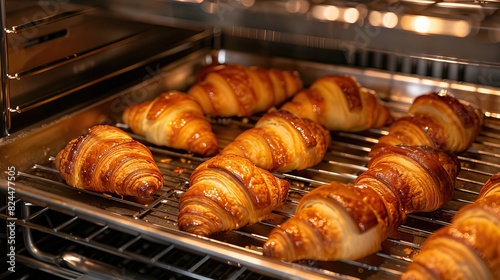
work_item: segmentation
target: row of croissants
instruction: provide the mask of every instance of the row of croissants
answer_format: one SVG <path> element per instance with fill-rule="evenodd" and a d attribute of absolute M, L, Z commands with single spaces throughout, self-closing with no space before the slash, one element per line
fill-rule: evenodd
<path fill-rule="evenodd" d="M 236 65 L 211 65 L 201 72 L 196 82 L 187 92 L 169 91 L 152 100 L 126 107 L 122 119 L 133 132 L 144 137 L 150 143 L 188 151 L 209 158 L 195 169 L 190 176 L 188 189 L 180 199 L 178 225 L 180 230 L 203 236 L 235 229 L 261 221 L 287 199 L 290 182 L 272 174 L 305 169 L 321 162 L 332 141 L 330 131 L 358 131 L 390 125 L 389 131 L 371 150 L 367 169 L 351 184 L 333 182 L 316 188 L 301 199 L 293 216 L 273 229 L 263 247 L 263 255 L 287 261 L 310 259 L 321 260 L 358 259 L 379 251 L 383 241 L 405 221 L 409 213 L 436 211 L 451 199 L 460 165 L 457 155 L 472 145 L 483 124 L 483 113 L 474 105 L 458 99 L 446 92 L 430 93 L 417 97 L 409 108 L 407 115 L 395 120 L 373 91 L 362 87 L 353 77 L 337 75 L 320 77 L 305 90 L 297 72 Z M 78 138 L 73 140 L 56 156 L 55 164 L 63 179 L 70 185 L 77 188 L 128 196 L 150 197 L 163 185 L 164 178 L 148 148 L 130 137 L 127 133 L 113 126 L 97 125 Z M 500 237 L 499 198 L 500 189 L 498 177 L 492 177 L 481 191 L 477 202 L 460 210 L 449 229 L 443 229 L 430 237 L 405 274 L 405 279 L 448 279 L 446 273 L 484 275 L 499 278 Z M 264 113 L 253 127 L 243 132 L 221 150 L 206 116 L 249 116 Z M 460 252 L 452 254 L 433 245 L 458 247 Z M 472 233 L 494 241 L 471 240 Z M 497 242 L 497 249 L 481 246 Z M 474 268 L 460 268 L 465 263 Z"/>

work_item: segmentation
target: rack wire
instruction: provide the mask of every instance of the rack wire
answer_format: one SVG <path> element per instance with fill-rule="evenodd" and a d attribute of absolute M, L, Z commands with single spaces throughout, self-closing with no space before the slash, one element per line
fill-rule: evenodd
<path fill-rule="evenodd" d="M 260 271 L 254 267 L 189 250 L 175 243 L 152 239 L 146 235 L 136 233 L 133 226 L 116 227 L 101 221 L 96 217 L 82 217 L 67 210 L 62 213 L 52 207 L 23 204 L 23 216 L 17 222 L 24 230 L 24 236 L 30 252 L 50 263 L 67 265 L 69 259 L 96 259 L 107 274 L 130 277 L 130 270 L 142 276 L 159 277 L 173 272 L 178 278 L 215 279 L 271 279 L 279 276 Z M 453 199 L 438 210 L 430 213 L 416 213 L 408 215 L 406 222 L 382 244 L 382 248 L 379 252 L 356 261 L 341 260 L 333 262 L 311 261 L 299 261 L 289 267 L 313 271 L 323 276 L 346 279 L 358 278 L 397 279 L 406 268 L 428 235 L 441 227 L 448 225 L 458 209 L 475 200 L 484 182 L 492 175 L 500 171 L 500 128 L 496 119 L 488 118 L 481 133 L 470 149 L 459 155 L 462 168 L 456 182 Z M 80 200 L 93 206 L 108 211 L 109 215 L 130 221 L 141 221 L 155 229 L 178 232 L 193 238 L 198 238 L 182 232 L 177 229 L 178 201 L 189 186 L 189 176 L 196 167 L 208 158 L 197 157 L 184 152 L 149 144 L 141 137 L 131 133 L 132 137 L 147 144 L 165 178 L 164 186 L 149 200 L 134 199 L 76 189 L 66 185 L 53 165 L 53 158 L 49 157 L 45 163 L 35 163 L 29 172 L 18 172 L 19 180 L 68 193 L 71 198 Z M 333 143 L 321 163 L 305 170 L 275 175 L 290 181 L 292 186 L 286 202 L 260 223 L 211 236 L 209 241 L 231 248 L 253 253 L 257 259 L 261 258 L 262 247 L 271 229 L 293 215 L 296 205 L 302 196 L 318 186 L 332 181 L 351 182 L 366 169 L 370 147 L 375 144 L 380 136 L 387 134 L 387 128 L 369 130 L 358 133 L 332 132 Z M 212 126 L 222 148 L 244 130 L 253 126 L 257 118 L 212 119 Z M 404 113 L 396 102 L 387 103 L 396 115 Z M 63 243 L 62 249 L 50 247 L 54 239 Z M 126 125 L 117 122 L 116 126 L 129 132 Z"/>

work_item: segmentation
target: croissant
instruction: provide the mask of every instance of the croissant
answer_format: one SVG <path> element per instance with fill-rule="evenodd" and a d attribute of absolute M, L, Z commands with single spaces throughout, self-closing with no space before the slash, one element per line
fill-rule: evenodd
<path fill-rule="evenodd" d="M 163 176 L 155 162 L 150 150 L 139 142 L 135 141 L 125 132 L 113 126 L 98 125 L 92 127 L 83 135 L 69 142 L 65 148 L 58 153 L 55 159 L 55 165 L 61 176 L 68 184 L 76 188 L 106 193 L 115 193 L 119 195 L 147 198 L 156 193 L 163 183 Z"/>
<path fill-rule="evenodd" d="M 267 113 L 258 120 L 254 127 L 243 132 L 239 135 L 222 150 L 220 154 L 234 154 L 242 156 L 248 159 L 258 166 L 272 172 L 287 172 L 293 170 L 298 170 L 310 167 L 320 162 L 324 156 L 331 143 L 331 137 L 329 131 L 320 125 L 310 120 L 305 119 L 301 119 L 287 111 L 281 110 L 275 110 Z"/>
<path fill-rule="evenodd" d="M 400 278 L 404 280 L 417 279 L 500 279 L 500 173 L 492 176 L 483 186 L 477 200 L 473 203 L 461 208 L 453 218 L 451 224 L 438 230 L 429 236 L 424 243 L 419 254 L 414 257 L 407 270 Z"/>
<path fill-rule="evenodd" d="M 393 118 L 389 110 L 377 97 L 374 91 L 360 86 L 354 77 L 350 76 L 332 75 L 328 75 L 320 78 L 313 82 L 310 87 L 296 94 L 291 101 L 285 103 L 280 109 L 287 110 L 302 118 L 310 119 L 321 124 L 330 130 L 355 132 L 365 130 L 371 128 L 377 128 L 392 123 Z"/>
<path fill-rule="evenodd" d="M 457 153 L 464 151 L 470 147 L 480 131 L 483 124 L 484 114 L 474 105 L 458 99 L 450 93 L 445 91 L 438 93 L 431 93 L 419 96 L 413 102 L 408 111 L 408 115 L 396 120 L 389 129 L 389 134 L 381 137 L 376 145 L 372 149 L 370 155 L 376 153 L 377 149 L 384 146 L 402 144 L 431 146 Z"/>
<path fill-rule="evenodd" d="M 303 83 L 299 75 L 296 71 L 284 71 L 276 69 L 266 69 L 253 66 L 248 67 L 239 65 L 218 65 L 217 67 L 213 67 L 206 71 L 204 71 L 200 81 L 196 83 L 188 90 L 188 94 L 194 98 L 201 106 L 205 114 L 216 116 L 247 116 L 266 111 L 272 107 L 282 103 L 302 88 Z"/>
<path fill-rule="evenodd" d="M 269 172 L 257 167 L 247 159 L 234 155 L 217 155 L 197 167 L 189 178 L 190 187 L 181 198 L 179 204 L 178 226 L 180 230 L 203 236 L 208 236 L 214 233 L 235 229 L 258 222 L 278 206 L 286 199 L 289 186 L 289 182 L 274 176 Z"/>
<path fill-rule="evenodd" d="M 403 146 L 395 146 L 382 150 L 369 161 L 367 170 L 360 175 L 353 184 L 345 184 L 334 182 L 319 187 L 304 196 L 299 202 L 294 216 L 272 230 L 263 246 L 263 255 L 287 261 L 310 259 L 326 261 L 344 259 L 354 260 L 367 256 L 379 250 L 383 241 L 404 222 L 408 213 L 435 210 L 451 199 L 455 180 L 460 168 L 457 157 L 437 149 L 425 147 Z"/>
<path fill-rule="evenodd" d="M 122 117 L 124 122 L 128 125 L 134 133 L 145 136 L 146 140 L 154 144 L 173 148 L 186 150 L 204 156 L 212 156 L 218 153 L 218 143 L 209 121 L 204 116 L 200 106 L 190 96 L 178 91 L 170 91 L 162 94 L 153 100 L 129 106 L 125 110 Z"/>

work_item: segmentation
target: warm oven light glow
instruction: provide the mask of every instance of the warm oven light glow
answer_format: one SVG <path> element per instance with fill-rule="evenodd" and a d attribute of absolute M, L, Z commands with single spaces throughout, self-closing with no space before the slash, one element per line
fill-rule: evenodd
<path fill-rule="evenodd" d="M 311 11 L 311 15 L 315 18 L 319 20 L 326 20 L 325 16 L 324 15 L 326 6 L 321 6 L 317 5 L 319 6 L 314 6 Z"/>
<path fill-rule="evenodd" d="M 374 26 L 382 26 L 388 28 L 393 28 L 397 26 L 398 22 L 398 17 L 395 13 L 389 12 L 382 13 L 378 11 L 373 11 L 369 14 L 368 19 L 369 23 Z"/>
<path fill-rule="evenodd" d="M 464 37 L 468 36 L 471 30 L 470 23 L 464 20 L 450 19 L 439 18 L 435 17 L 421 16 L 406 15 L 401 18 L 401 26 L 403 29 L 413 31 L 424 34 L 437 34 L 454 36 L 459 37 Z"/>
<path fill-rule="evenodd" d="M 251 7 L 255 4 L 255 0 L 241 0 L 241 4 L 246 7 Z"/>
<path fill-rule="evenodd" d="M 357 9 L 353 8 L 349 8 L 345 10 L 344 17 L 345 22 L 352 23 L 356 22 L 359 18 L 359 12 Z"/>
<path fill-rule="evenodd" d="M 373 11 L 369 13 L 368 19 L 369 23 L 374 26 L 381 26 L 383 20 L 382 13 L 377 11 Z"/>
<path fill-rule="evenodd" d="M 406 2 L 416 4 L 428 5 L 436 3 L 436 1 L 428 0 L 405 0 L 402 2 Z"/>
<path fill-rule="evenodd" d="M 355 8 L 349 8 L 339 7 L 331 5 L 315 5 L 311 10 L 311 15 L 315 18 L 319 20 L 338 21 L 350 23 L 353 23 L 359 20 L 360 12 Z"/>
<path fill-rule="evenodd" d="M 339 10 L 337 7 L 333 6 L 329 6 L 324 9 L 324 18 L 331 21 L 337 20 L 337 19 L 339 16 Z"/>
<path fill-rule="evenodd" d="M 398 18 L 396 14 L 391 12 L 388 12 L 384 14 L 382 18 L 382 23 L 384 27 L 391 28 L 395 27 L 398 23 Z"/>
<path fill-rule="evenodd" d="M 290 13 L 306 13 L 309 9 L 309 2 L 304 0 L 288 0 L 285 5 L 285 9 Z"/>
<path fill-rule="evenodd" d="M 430 23 L 428 18 L 424 16 L 419 16 L 415 19 L 414 24 L 414 30 L 420 33 L 426 33 L 429 31 Z"/>

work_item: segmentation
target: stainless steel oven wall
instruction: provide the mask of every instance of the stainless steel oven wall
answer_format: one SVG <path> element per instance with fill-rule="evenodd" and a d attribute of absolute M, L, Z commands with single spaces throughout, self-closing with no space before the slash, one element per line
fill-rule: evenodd
<path fill-rule="evenodd" d="M 309 169 L 280 175 L 289 180 L 293 186 L 287 202 L 263 222 L 237 230 L 219 234 L 208 239 L 195 237 L 180 231 L 177 226 L 178 201 L 188 187 L 188 178 L 197 165 L 205 159 L 163 147 L 158 147 L 144 142 L 151 150 L 167 181 L 154 197 L 146 201 L 111 196 L 99 193 L 75 189 L 63 183 L 53 165 L 53 158 L 66 143 L 94 124 L 103 123 L 113 124 L 130 132 L 120 119 L 120 114 L 125 105 L 157 95 L 164 89 L 184 88 L 193 83 L 200 66 L 214 56 L 209 48 L 188 55 L 160 70 L 161 74 L 111 97 L 33 129 L 14 133 L 0 144 L 0 171 L 15 166 L 18 171 L 16 179 L 16 198 L 20 199 L 19 206 L 29 212 L 24 216 L 19 216 L 18 225 L 29 238 L 26 244 L 34 250 L 32 256 L 61 270 L 59 260 L 86 260 L 87 265 L 106 260 L 111 274 L 124 263 L 111 262 L 115 258 L 128 263 L 137 260 L 139 269 L 131 271 L 124 267 L 120 271 L 130 278 L 130 274 L 141 270 L 143 277 L 152 276 L 153 270 L 143 268 L 174 269 L 178 273 L 188 276 L 216 275 L 227 268 L 212 265 L 212 261 L 225 263 L 232 277 L 220 279 L 257 279 L 242 277 L 247 272 L 268 274 L 281 279 L 320 279 L 317 277 L 348 279 L 356 278 L 397 279 L 428 235 L 439 227 L 449 223 L 456 210 L 474 200 L 481 186 L 491 174 L 499 172 L 500 138 L 498 118 L 488 117 L 482 132 L 471 149 L 459 155 L 463 168 L 456 182 L 453 200 L 434 213 L 417 213 L 410 215 L 406 223 L 385 242 L 381 251 L 364 259 L 354 261 L 290 263 L 275 261 L 262 256 L 262 243 L 268 235 L 270 229 L 291 216 L 300 197 L 316 186 L 333 181 L 352 182 L 360 172 L 366 170 L 367 153 L 380 136 L 387 133 L 387 128 L 373 129 L 358 133 L 332 133 L 333 144 L 321 163 Z M 444 87 L 453 88 L 460 97 L 477 96 L 481 107 L 491 115 L 500 114 L 500 94 L 496 94 L 487 86 L 462 87 L 460 82 L 446 83 L 442 80 L 349 67 L 345 67 L 300 60 L 221 50 L 215 58 L 228 63 L 249 64 L 299 70 L 309 80 L 326 74 L 343 73 L 357 77 L 362 84 L 388 95 L 387 102 L 395 116 L 403 115 L 415 95 Z M 246 119 L 212 119 L 213 128 L 222 148 L 245 129 L 251 128 L 259 116 Z M 184 259 L 185 252 L 195 256 L 193 261 L 172 264 L 166 260 Z M 5 192 L 8 183 L 4 173 L 0 173 L 0 193 Z M 64 247 L 51 246 L 51 240 L 63 240 Z M 143 89 L 155 88 L 148 97 L 142 94 Z M 121 240 L 119 244 L 104 242 L 110 239 Z M 131 133 L 133 138 L 144 141 L 140 136 Z M 199 272 L 201 266 L 211 271 Z M 103 271 L 86 271 L 88 275 Z M 80 264 L 73 269 L 85 269 Z M 1 210 L 0 219 L 6 219 Z M 77 252 L 73 248 L 83 248 Z"/>
<path fill-rule="evenodd" d="M 263 1 L 256 0 L 236 1 L 231 0 L 209 1 L 166 1 L 162 2 L 150 1 L 110 0 L 106 1 L 75 1 L 97 7 L 119 16 L 145 22 L 152 22 L 163 25 L 211 26 L 224 37 L 232 36 L 241 44 L 235 43 L 234 47 L 243 48 L 248 40 L 258 41 L 259 51 L 264 54 L 269 43 L 282 43 L 287 49 L 305 46 L 317 49 L 315 54 L 309 57 L 323 62 L 332 56 L 338 56 L 334 63 L 343 63 L 355 66 L 383 69 L 393 72 L 399 72 L 498 87 L 500 83 L 500 23 L 499 3 L 494 1 L 425 1 L 421 0 L 379 1 L 323 1 L 301 0 Z M 305 55 L 297 51 L 292 55 Z"/>
<path fill-rule="evenodd" d="M 0 120 L 0 137 L 6 135 L 7 127 L 6 128 L 7 119 L 7 115 L 6 110 L 8 106 L 6 103 L 6 74 L 5 76 L 7 66 L 6 65 L 6 53 L 7 55 L 6 48 L 7 48 L 6 39 L 5 26 L 6 22 L 5 17 L 6 19 L 5 1 L 1 0 L 0 3 L 0 104 L 2 111 L 2 116 Z"/>
<path fill-rule="evenodd" d="M 24 1 L 2 0 L 2 39 L 2 110 L 3 114 L 2 135 L 13 132 L 75 105 L 81 105 L 93 99 L 99 99 L 108 91 L 96 86 L 100 82 L 136 69 L 141 69 L 143 73 L 153 75 L 156 66 L 146 67 L 149 63 L 169 56 L 192 46 L 182 45 L 196 36 L 212 37 L 210 33 L 203 33 L 203 29 L 189 30 L 155 25 L 116 18 L 91 7 L 79 5 L 65 0 L 37 1 Z M 114 84 L 115 88 L 128 85 Z"/>
<path fill-rule="evenodd" d="M 347 65 L 429 77 L 495 87 L 500 86 L 500 16 L 498 3 L 470 1 L 448 2 L 412 0 L 392 1 L 308 1 L 304 0 L 264 1 L 251 0 L 241 1 L 224 0 L 218 1 L 130 1 L 126 0 L 86 1 L 73 0 L 25 1 L 2 0 L 2 69 L 2 115 L 1 130 L 3 135 L 31 124 L 48 112 L 60 110 L 71 101 L 78 105 L 99 96 L 96 89 L 85 92 L 81 90 L 135 66 L 141 65 L 152 56 L 172 48 L 176 44 L 158 44 L 154 42 L 179 41 L 186 31 L 210 29 L 215 35 L 214 48 L 245 50 L 339 65 Z M 184 33 L 170 31 L 180 27 Z"/>
<path fill-rule="evenodd" d="M 8 13 L 2 61 L 2 90 L 3 113 L 10 113 L 10 122 L 1 122 L 9 136 L 0 138 L 0 193 L 4 194 L 8 185 L 5 172 L 12 165 L 18 170 L 16 194 L 20 214 L 17 225 L 27 237 L 25 246 L 47 250 L 19 256 L 19 261 L 47 271 L 49 266 L 60 273 L 66 266 L 58 262 L 62 259 L 77 259 L 75 254 L 84 252 L 97 259 L 87 259 L 89 264 L 99 264 L 103 256 L 124 261 L 106 266 L 111 274 L 121 265 L 137 261 L 142 276 L 151 276 L 149 267 L 194 278 L 211 278 L 227 268 L 233 279 L 244 279 L 248 270 L 283 278 L 313 279 L 314 277 L 396 279 L 418 251 L 424 239 L 434 230 L 448 223 L 457 209 L 473 200 L 487 177 L 499 171 L 499 144 L 500 95 L 498 87 L 498 6 L 495 2 L 372 1 L 331 2 L 283 1 L 82 1 L 1 1 L 4 15 Z M 270 228 L 291 215 L 299 197 L 313 187 L 334 180 L 350 182 L 366 167 L 367 151 L 388 128 L 355 133 L 334 133 L 334 144 L 322 163 L 313 169 L 282 175 L 294 183 L 294 196 L 267 221 L 241 230 L 222 234 L 214 239 L 200 239 L 179 231 L 176 225 L 178 200 L 187 187 L 186 178 L 202 159 L 149 145 L 169 181 L 149 204 L 101 194 L 76 190 L 63 183 L 53 166 L 53 156 L 70 140 L 95 123 L 108 123 L 126 129 L 120 121 L 120 113 L 125 105 L 157 95 L 164 89 L 184 89 L 192 83 L 200 66 L 211 58 L 224 62 L 298 69 L 307 83 L 321 75 L 331 73 L 353 74 L 362 84 L 377 90 L 396 115 L 402 115 L 415 95 L 442 88 L 450 89 L 460 97 L 479 103 L 488 117 L 482 133 L 470 150 L 460 155 L 464 167 L 457 181 L 453 200 L 435 213 L 414 215 L 390 238 L 384 242 L 383 251 L 359 261 L 284 263 L 261 256 L 261 245 Z M 83 23 L 88 16 L 100 23 L 87 29 L 94 33 L 114 26 L 106 22 L 122 22 L 141 31 L 95 49 L 91 46 L 82 52 L 71 51 L 60 62 L 59 48 L 46 48 L 47 55 L 24 60 L 9 71 L 13 53 L 7 42 L 22 37 L 13 30 L 33 31 L 35 24 L 53 31 L 21 43 L 28 51 L 47 46 L 74 34 L 71 24 L 61 32 L 61 27 L 72 21 Z M 242 130 L 251 126 L 256 117 L 249 122 L 237 119 L 212 120 L 221 145 L 227 144 Z M 51 14 L 51 21 L 14 22 L 9 17 L 34 7 L 30 13 L 54 11 L 57 4 L 75 5 L 80 10 Z M 180 267 L 166 261 L 165 257 L 182 259 L 186 252 L 196 255 L 193 265 Z M 64 240 L 66 253 L 53 252 L 52 240 Z M 120 237 L 125 235 L 127 239 L 115 248 L 103 241 Z M 46 109 L 63 102 L 62 112 Z M 437 22 L 446 27 L 437 31 L 430 28 Z M 71 270 L 69 278 L 77 278 L 81 272 Z M 37 123 L 24 129 L 22 121 Z M 46 118 L 35 113 L 42 111 L 52 115 Z M 217 56 L 210 56 L 212 48 L 219 49 Z M 74 252 L 76 247 L 91 251 Z M 0 210 L 0 220 L 8 217 Z M 84 69 L 76 75 L 71 69 Z M 199 273 L 199 268 L 206 268 L 209 272 Z M 103 271 L 85 271 L 90 275 Z M 149 52 L 151 45 L 160 48 Z M 150 252 L 145 247 L 157 249 Z M 148 89 L 146 96 L 141 89 Z"/>

